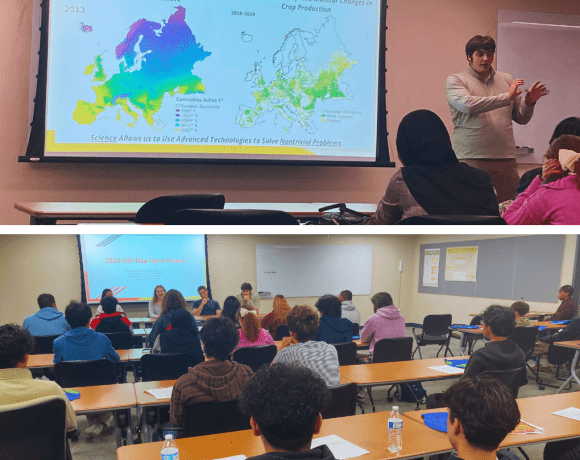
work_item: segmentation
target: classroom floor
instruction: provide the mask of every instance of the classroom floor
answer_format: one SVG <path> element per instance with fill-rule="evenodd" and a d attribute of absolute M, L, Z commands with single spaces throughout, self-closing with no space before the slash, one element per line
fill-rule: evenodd
<path fill-rule="evenodd" d="M 114 434 L 102 436 L 91 440 L 83 431 L 78 442 L 70 442 L 72 455 L 74 460 L 116 460 L 116 443 Z M 388 386 L 372 388 L 373 397 L 377 411 L 390 411 L 394 404 L 398 405 L 402 412 L 415 410 L 415 404 L 402 401 L 387 402 L 387 394 Z M 538 389 L 532 374 L 528 371 L 529 382 L 526 386 L 520 387 L 518 398 L 555 394 L 556 388 L 547 387 L 543 391 Z M 428 394 L 444 391 L 451 384 L 451 380 L 424 382 L 423 386 Z M 531 460 L 543 460 L 543 453 L 545 442 L 525 447 L 525 451 Z M 422 347 L 423 359 L 435 358 L 438 348 L 434 346 Z M 542 378 L 545 383 L 560 386 L 562 382 L 557 381 L 554 374 L 542 373 Z M 459 356 L 459 340 L 452 339 L 450 347 L 455 356 Z M 77 420 L 81 431 L 89 426 L 85 416 L 79 416 Z M 366 393 L 363 405 L 366 414 L 373 411 Z M 133 409 L 133 425 L 137 425 L 136 412 Z M 523 459 L 522 455 L 515 449 L 511 449 L 511 453 L 516 453 Z M 133 376 L 130 372 L 127 379 L 132 382 Z M 411 337 L 411 328 L 407 328 L 407 335 Z M 577 385 L 573 385 L 572 391 L 578 391 Z M 483 346 L 480 340 L 475 348 Z M 357 408 L 357 414 L 361 412 Z M 356 443 L 356 439 L 351 441 Z"/>

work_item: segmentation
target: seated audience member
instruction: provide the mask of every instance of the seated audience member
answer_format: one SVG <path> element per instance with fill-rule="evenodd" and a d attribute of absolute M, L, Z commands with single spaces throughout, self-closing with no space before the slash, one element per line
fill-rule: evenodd
<path fill-rule="evenodd" d="M 557 342 L 580 340 L 580 317 L 576 317 L 563 329 L 559 332 L 555 334 L 545 336 L 539 339 L 543 344 L 551 344 Z M 574 350 L 570 350 L 572 355 L 574 354 Z M 545 351 L 547 353 L 547 346 Z"/>
<path fill-rule="evenodd" d="M 341 308 L 341 302 L 336 296 L 330 295 L 324 295 L 318 299 L 315 305 L 321 315 L 319 322 L 319 327 L 314 340 L 329 343 L 344 343 L 352 341 L 353 325 L 351 321 L 345 318 L 341 318 L 342 309 Z"/>
<path fill-rule="evenodd" d="M 151 319 L 157 319 L 161 315 L 162 309 L 162 302 L 166 292 L 165 288 L 161 284 L 155 287 L 153 296 L 148 305 L 149 317 Z"/>
<path fill-rule="evenodd" d="M 103 334 L 90 329 L 89 325 L 92 315 L 91 309 L 87 304 L 73 301 L 65 308 L 65 317 L 72 329 L 54 340 L 53 344 L 55 364 L 62 361 L 77 361 L 107 359 L 115 363 L 120 362 L 120 357 L 113 348 L 110 340 Z M 87 435 L 94 437 L 99 436 L 104 431 L 114 427 L 114 414 L 110 411 L 85 414 L 90 425 L 85 431 Z"/>
<path fill-rule="evenodd" d="M 580 136 L 580 118 L 576 117 L 570 117 L 563 120 L 557 125 L 549 142 L 550 145 L 555 140 L 560 137 L 567 134 L 576 136 Z M 542 168 L 540 167 L 528 171 L 522 175 L 518 188 L 516 190 L 516 196 L 523 192 L 530 185 L 534 178 L 542 174 Z"/>
<path fill-rule="evenodd" d="M 281 347 L 273 363 L 294 363 L 313 370 L 321 376 L 329 387 L 340 386 L 340 380 L 338 355 L 335 347 L 327 343 L 313 340 L 319 327 L 319 317 L 309 306 L 296 306 L 287 314 L 287 323 L 290 333 L 290 337 L 285 337 L 282 341 Z"/>
<path fill-rule="evenodd" d="M 106 297 L 112 297 L 113 293 L 111 289 L 103 289 L 101 297 L 101 301 Z M 101 304 L 97 307 L 96 314 L 94 315 L 98 316 L 102 314 L 103 312 L 102 306 Z M 116 311 L 120 313 L 125 314 L 123 310 L 119 304 L 117 304 Z"/>
<path fill-rule="evenodd" d="M 131 321 L 119 312 L 116 311 L 116 307 L 118 303 L 117 298 L 110 296 L 102 299 L 101 301 L 101 305 L 103 309 L 103 313 L 91 321 L 90 325 L 96 332 L 105 333 L 128 332 L 134 334 Z"/>
<path fill-rule="evenodd" d="M 518 301 L 513 303 L 510 307 L 514 314 L 515 315 L 516 327 L 525 327 L 530 325 L 529 319 L 525 316 L 530 310 L 529 304 L 523 301 Z"/>
<path fill-rule="evenodd" d="M 506 451 L 498 451 L 499 445 L 512 430 L 520 423 L 520 411 L 511 391 L 503 384 L 493 377 L 489 376 L 480 376 L 473 379 L 461 379 L 449 387 L 442 396 L 448 409 L 447 434 L 449 441 L 457 453 L 450 456 L 447 460 L 515 460 L 520 458 Z"/>
<path fill-rule="evenodd" d="M 24 320 L 23 327 L 35 336 L 59 335 L 71 329 L 62 312 L 58 312 L 56 305 L 54 296 L 50 294 L 41 294 L 37 300 L 40 310 L 34 314 L 29 316 Z"/>
<path fill-rule="evenodd" d="M 580 457 L 580 438 L 575 438 L 559 441 L 553 441 L 546 443 L 544 450 L 543 457 L 544 460 L 578 460 Z"/>
<path fill-rule="evenodd" d="M 237 326 L 239 326 L 236 316 L 240 308 L 240 303 L 235 296 L 228 296 L 224 301 L 224 306 L 221 317 L 227 318 L 233 322 Z"/>
<path fill-rule="evenodd" d="M 177 310 L 187 310 L 186 302 L 182 294 L 176 290 L 172 289 L 167 292 L 163 298 L 161 315 L 158 318 L 154 324 L 148 339 L 149 347 L 153 347 L 158 335 L 166 332 L 171 326 L 171 320 L 173 313 Z"/>
<path fill-rule="evenodd" d="M 341 317 L 350 320 L 354 324 L 360 324 L 360 313 L 352 302 L 352 292 L 349 290 L 343 290 L 338 296 L 338 298 L 342 303 L 341 307 L 342 311 Z"/>
<path fill-rule="evenodd" d="M 170 323 L 171 329 L 164 333 L 158 335 L 152 348 L 152 354 L 167 353 L 188 353 L 194 355 L 198 363 L 204 361 L 204 355 L 201 346 L 198 328 L 195 320 L 187 310 L 178 309 L 173 312 Z"/>
<path fill-rule="evenodd" d="M 30 332 L 15 324 L 0 325 L 0 406 L 15 404 L 51 396 L 56 396 L 64 400 L 66 405 L 66 431 L 74 431 L 77 427 L 77 423 L 75 413 L 69 401 L 62 388 L 54 382 L 40 379 L 33 379 L 31 371 L 26 368 L 29 356 L 34 350 L 34 339 Z M 52 423 L 48 418 L 45 423 Z M 31 440 L 35 439 L 32 435 Z"/>
<path fill-rule="evenodd" d="M 309 369 L 291 365 L 277 364 L 270 367 L 264 367 L 248 382 L 240 396 L 240 409 L 249 416 L 253 434 L 261 437 L 266 453 L 249 459 L 250 460 L 280 460 L 284 459 L 323 460 L 333 460 L 334 456 L 328 447 L 324 445 L 311 449 L 312 436 L 320 432 L 322 421 L 321 411 L 330 403 L 330 393 L 323 379 Z"/>
<path fill-rule="evenodd" d="M 392 176 L 384 196 L 378 205 L 375 215 L 364 222 L 366 224 L 393 224 L 408 217 L 426 215 L 481 215 L 500 216 L 496 197 L 489 174 L 458 161 L 452 146 L 448 131 L 441 119 L 433 112 L 426 110 L 417 110 L 406 115 L 399 125 L 396 142 L 398 154 L 404 166 Z"/>
<path fill-rule="evenodd" d="M 572 298 L 574 291 L 573 287 L 569 285 L 565 285 L 559 289 L 558 298 L 561 302 L 561 303 L 554 315 L 548 319 L 549 321 L 564 320 L 570 320 L 576 316 L 576 308 L 574 302 Z"/>
<path fill-rule="evenodd" d="M 193 316 L 220 316 L 222 312 L 221 311 L 219 303 L 215 300 L 209 299 L 208 294 L 207 288 L 204 286 L 198 286 L 198 292 L 201 298 L 201 299 L 193 301 Z"/>
<path fill-rule="evenodd" d="M 482 320 L 483 336 L 489 340 L 488 344 L 472 353 L 466 366 L 465 371 L 461 379 L 473 379 L 484 371 L 506 370 L 518 368 L 523 368 L 520 379 L 519 386 L 527 385 L 527 374 L 525 366 L 525 354 L 516 343 L 506 338 L 515 328 L 515 317 L 511 308 L 495 305 L 491 305 L 484 311 Z M 443 398 L 441 393 L 435 393 L 427 396 L 426 405 L 428 409 L 443 407 Z"/>
<path fill-rule="evenodd" d="M 190 369 L 188 373 L 180 377 L 174 385 L 171 399 L 170 414 L 171 424 L 175 427 L 181 426 L 184 406 L 211 401 L 230 401 L 238 397 L 247 381 L 252 377 L 253 373 L 250 367 L 230 361 L 234 349 L 238 343 L 239 337 L 238 332 L 233 323 L 225 318 L 213 318 L 205 322 L 200 334 L 207 360 Z"/>
<path fill-rule="evenodd" d="M 405 337 L 406 333 L 405 328 L 405 320 L 393 303 L 391 295 L 385 292 L 379 292 L 372 297 L 373 309 L 375 313 L 367 320 L 361 332 L 361 342 L 370 342 L 369 351 L 371 355 L 374 353 L 374 347 L 376 342 L 382 339 L 387 338 Z"/>
<path fill-rule="evenodd" d="M 252 294 L 252 289 L 253 289 L 251 284 L 246 282 L 241 285 L 241 293 L 237 294 L 236 297 L 240 303 L 241 306 L 248 305 L 252 306 L 259 314 L 260 302 L 260 296 L 256 293 Z"/>
<path fill-rule="evenodd" d="M 541 177 L 536 177 L 525 191 L 521 193 L 502 215 L 508 224 L 516 225 L 545 224 L 580 224 L 580 161 L 580 136 L 564 135 L 552 142 L 544 157 Z"/>
<path fill-rule="evenodd" d="M 273 310 L 262 319 L 261 323 L 262 327 L 270 333 L 270 335 L 274 336 L 277 327 L 281 325 L 286 325 L 286 315 L 291 309 L 283 295 L 275 295 L 273 302 Z"/>
<path fill-rule="evenodd" d="M 237 318 L 241 328 L 239 331 L 239 342 L 236 348 L 271 345 L 275 345 L 275 343 L 269 332 L 268 332 L 260 326 L 260 321 L 258 320 L 256 310 L 251 310 L 251 307 L 247 306 L 240 308 L 237 314 Z"/>

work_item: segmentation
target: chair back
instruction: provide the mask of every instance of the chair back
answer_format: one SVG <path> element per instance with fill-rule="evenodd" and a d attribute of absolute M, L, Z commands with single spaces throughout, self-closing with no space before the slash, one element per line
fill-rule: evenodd
<path fill-rule="evenodd" d="M 186 209 L 173 213 L 165 222 L 166 225 L 299 225 L 299 222 L 291 215 L 283 211 L 273 210 L 251 210 L 247 209 L 239 210 L 222 210 Z"/>
<path fill-rule="evenodd" d="M 142 381 L 173 380 L 177 379 L 188 372 L 189 367 L 194 367 L 199 363 L 194 355 L 186 353 L 172 353 L 168 354 L 144 354 L 140 360 L 140 365 L 142 373 Z"/>
<path fill-rule="evenodd" d="M 115 363 L 105 359 L 100 360 L 80 361 L 64 361 L 56 363 L 54 367 L 55 373 L 55 380 L 61 387 L 66 388 L 81 386 L 88 386 L 114 384 L 116 383 L 116 372 Z"/>
<path fill-rule="evenodd" d="M 483 315 L 479 314 L 473 317 L 470 323 L 470 325 L 481 325 L 482 321 Z"/>
<path fill-rule="evenodd" d="M 494 377 L 501 382 L 513 392 L 514 398 L 518 398 L 518 393 L 522 376 L 526 376 L 526 370 L 525 366 L 511 369 L 490 370 L 481 373 L 478 375 L 488 375 Z"/>
<path fill-rule="evenodd" d="M 225 402 L 214 401 L 206 402 L 185 406 L 183 410 L 183 427 L 184 437 L 189 437 L 209 435 L 244 430 L 251 428 L 249 421 L 250 417 L 241 413 L 238 406 L 238 399 Z"/>
<path fill-rule="evenodd" d="M 415 216 L 409 217 L 398 222 L 394 225 L 507 225 L 507 222 L 502 218 L 498 216 L 461 215 L 427 215 L 423 216 Z"/>
<path fill-rule="evenodd" d="M 358 323 L 353 323 L 353 336 L 356 336 L 360 335 L 360 328 Z"/>
<path fill-rule="evenodd" d="M 287 325 L 280 325 L 275 329 L 274 340 L 277 341 L 281 340 L 285 337 L 289 337 L 290 333 Z"/>
<path fill-rule="evenodd" d="M 113 333 L 104 333 L 104 335 L 110 339 L 112 345 L 115 350 L 124 350 L 133 348 L 134 344 L 133 337 L 130 332 L 115 332 Z"/>
<path fill-rule="evenodd" d="M 357 385 L 354 381 L 350 383 L 344 384 L 337 387 L 330 388 L 331 399 L 327 407 L 323 410 L 321 412 L 323 419 L 327 419 L 355 415 L 356 409 Z"/>
<path fill-rule="evenodd" d="M 243 347 L 238 349 L 233 353 L 232 360 L 240 364 L 248 365 L 255 373 L 264 365 L 269 365 L 275 358 L 278 350 L 276 345 L 267 345 L 265 346 Z"/>
<path fill-rule="evenodd" d="M 34 336 L 35 344 L 35 348 L 33 354 L 49 354 L 53 353 L 53 341 L 61 335 L 48 335 L 46 336 Z"/>
<path fill-rule="evenodd" d="M 550 364 L 558 365 L 562 365 L 573 359 L 571 359 L 574 354 L 574 350 L 572 350 L 552 344 L 549 345 L 547 359 Z"/>
<path fill-rule="evenodd" d="M 161 224 L 165 222 L 169 216 L 180 210 L 192 208 L 199 209 L 223 209 L 225 202 L 225 197 L 221 194 L 214 193 L 212 194 L 200 194 L 178 195 L 161 196 L 153 199 L 147 202 L 138 210 L 135 220 L 136 223 Z"/>
<path fill-rule="evenodd" d="M 423 325 L 423 334 L 430 336 L 446 336 L 450 334 L 449 327 L 452 323 L 452 314 L 442 314 L 440 315 L 428 315 L 424 318 Z"/>
<path fill-rule="evenodd" d="M 331 344 L 336 348 L 338 356 L 339 366 L 348 365 L 355 365 L 357 356 L 357 347 L 356 343 L 352 342 L 347 342 L 345 343 Z"/>
<path fill-rule="evenodd" d="M 21 403 L 2 406 L 0 408 L 0 460 L 10 460 L 14 459 L 29 460 L 66 460 L 66 405 L 63 399 L 51 396 Z"/>
<path fill-rule="evenodd" d="M 524 352 L 526 356 L 526 360 L 528 360 L 533 351 L 538 333 L 539 326 L 527 326 L 525 327 L 517 327 L 508 335 L 507 339 L 512 341 L 516 343 Z"/>
<path fill-rule="evenodd" d="M 394 362 L 412 360 L 413 337 L 400 337 L 398 338 L 387 338 L 379 340 L 375 343 L 373 355 L 373 363 Z"/>

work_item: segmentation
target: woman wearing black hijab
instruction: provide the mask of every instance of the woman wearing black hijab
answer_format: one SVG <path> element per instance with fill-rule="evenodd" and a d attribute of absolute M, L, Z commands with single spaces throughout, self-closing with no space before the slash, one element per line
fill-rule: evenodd
<path fill-rule="evenodd" d="M 179 309 L 174 311 L 170 323 L 170 329 L 163 333 L 158 335 L 152 349 L 152 353 L 188 353 L 195 356 L 197 362 L 203 362 L 204 358 L 197 326 L 192 314 L 188 311 Z"/>
<path fill-rule="evenodd" d="M 486 215 L 499 216 L 497 200 L 490 178 L 488 174 L 458 161 L 454 152 L 448 132 L 442 120 L 434 113 L 428 110 L 417 110 L 406 115 L 399 125 L 396 143 L 399 157 L 404 166 L 391 179 L 384 196 L 378 205 L 376 214 L 363 223 L 368 224 L 393 224 L 407 217 L 425 215 Z"/>

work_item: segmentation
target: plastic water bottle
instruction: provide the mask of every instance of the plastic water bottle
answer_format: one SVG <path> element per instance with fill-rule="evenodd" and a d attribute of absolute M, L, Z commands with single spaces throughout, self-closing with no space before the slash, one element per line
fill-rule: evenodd
<path fill-rule="evenodd" d="M 402 448 L 402 437 L 403 421 L 401 416 L 399 413 L 399 406 L 394 406 L 389 416 L 388 423 L 388 450 L 391 452 L 399 452 Z"/>
<path fill-rule="evenodd" d="M 179 453 L 177 445 L 171 434 L 166 434 L 165 439 L 161 453 L 161 460 L 179 460 Z"/>

